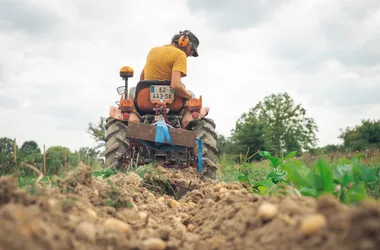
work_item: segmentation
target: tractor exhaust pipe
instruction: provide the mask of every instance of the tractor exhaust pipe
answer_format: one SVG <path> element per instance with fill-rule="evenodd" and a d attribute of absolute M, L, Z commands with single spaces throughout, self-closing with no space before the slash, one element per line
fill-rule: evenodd
<path fill-rule="evenodd" d="M 128 77 L 124 77 L 126 78 L 123 78 L 125 82 L 125 86 L 124 95 L 126 99 L 128 96 Z"/>

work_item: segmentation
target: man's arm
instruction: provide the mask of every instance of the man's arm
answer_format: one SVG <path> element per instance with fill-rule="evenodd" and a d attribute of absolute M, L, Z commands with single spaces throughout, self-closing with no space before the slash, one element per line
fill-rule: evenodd
<path fill-rule="evenodd" d="M 171 82 L 171 86 L 176 94 L 182 97 L 187 99 L 191 99 L 192 97 L 192 95 L 185 89 L 184 85 L 181 81 L 181 72 L 177 71 L 172 71 Z"/>
<path fill-rule="evenodd" d="M 182 52 L 177 54 L 173 64 L 171 78 L 171 86 L 176 94 L 182 97 L 187 99 L 191 99 L 192 95 L 188 92 L 186 90 L 183 83 L 181 82 L 181 78 L 186 76 L 187 74 L 187 58 L 185 53 Z"/>

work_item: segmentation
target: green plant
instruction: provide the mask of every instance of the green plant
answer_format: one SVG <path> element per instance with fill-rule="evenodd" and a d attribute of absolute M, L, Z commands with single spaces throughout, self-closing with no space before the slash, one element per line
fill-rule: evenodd
<path fill-rule="evenodd" d="M 290 158 L 296 155 L 296 152 L 292 152 L 283 159 L 273 156 L 268 152 L 263 151 L 259 154 L 268 159 L 273 170 L 268 174 L 264 180 L 254 182 L 250 182 L 246 176 L 242 175 L 239 178 L 240 181 L 245 182 L 252 186 L 253 191 L 262 194 L 266 194 L 267 190 L 272 188 L 276 185 L 282 185 L 286 184 L 295 187 L 302 195 L 316 197 L 325 194 L 331 194 L 335 196 L 341 201 L 347 203 L 354 204 L 359 202 L 363 199 L 369 197 L 367 190 L 370 184 L 379 183 L 379 167 L 370 167 L 366 166 L 360 162 L 361 155 L 356 156 L 352 160 L 342 159 L 335 166 L 329 163 L 323 158 L 318 159 L 314 166 L 310 167 L 305 166 L 300 160 Z"/>
<path fill-rule="evenodd" d="M 370 167 L 366 166 L 360 162 L 361 155 L 356 156 L 350 162 L 346 161 L 338 164 L 333 170 L 334 184 L 340 185 L 338 191 L 337 189 L 337 194 L 340 200 L 349 203 L 355 203 L 369 196 L 367 191 L 370 184 L 375 183 L 379 184 L 379 173 L 380 167 Z"/>
<path fill-rule="evenodd" d="M 270 166 L 272 171 L 269 172 L 264 180 L 256 181 L 250 181 L 247 175 L 243 174 L 238 177 L 238 181 L 244 182 L 251 186 L 255 192 L 261 194 L 265 194 L 267 190 L 278 184 L 287 184 L 287 173 L 284 168 L 285 161 L 295 156 L 298 153 L 295 151 L 291 152 L 282 159 L 278 157 L 270 155 L 270 152 L 264 151 L 259 151 L 259 155 L 267 158 L 270 162 L 269 166 Z"/>
<path fill-rule="evenodd" d="M 96 177 L 100 177 L 101 179 L 105 179 L 113 175 L 116 175 L 118 173 L 116 169 L 114 168 L 108 168 L 103 170 L 97 171 L 93 171 L 93 176 Z"/>

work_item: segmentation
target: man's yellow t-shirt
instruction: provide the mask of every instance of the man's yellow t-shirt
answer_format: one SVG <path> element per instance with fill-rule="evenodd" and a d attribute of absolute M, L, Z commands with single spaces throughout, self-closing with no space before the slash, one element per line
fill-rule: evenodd
<path fill-rule="evenodd" d="M 144 80 L 171 80 L 171 75 L 172 71 L 177 71 L 181 72 L 183 77 L 187 75 L 187 58 L 185 52 L 171 45 L 163 45 L 165 46 L 156 47 L 150 50 L 147 57 L 146 63 L 144 67 Z"/>

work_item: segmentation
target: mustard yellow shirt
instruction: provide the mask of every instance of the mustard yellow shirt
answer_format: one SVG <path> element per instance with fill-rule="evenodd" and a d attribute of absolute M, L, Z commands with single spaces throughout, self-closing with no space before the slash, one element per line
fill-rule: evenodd
<path fill-rule="evenodd" d="M 147 57 L 146 63 L 144 67 L 144 80 L 171 80 L 171 75 L 172 71 L 177 71 L 181 72 L 183 77 L 187 75 L 187 58 L 185 52 L 171 45 L 164 45 L 158 47 L 152 48 L 148 54 Z"/>

